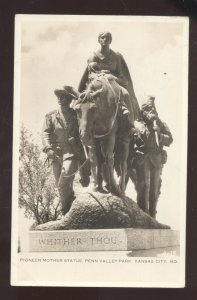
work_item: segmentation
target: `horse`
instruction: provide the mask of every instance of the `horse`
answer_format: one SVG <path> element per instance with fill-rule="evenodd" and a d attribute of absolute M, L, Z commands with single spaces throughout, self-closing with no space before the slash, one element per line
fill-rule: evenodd
<path fill-rule="evenodd" d="M 122 151 L 120 169 L 120 178 L 119 185 L 117 185 L 114 175 L 114 151 L 116 139 L 116 134 L 118 130 L 120 116 L 122 97 L 121 88 L 114 78 L 108 74 L 100 74 L 95 76 L 88 85 L 86 90 L 80 94 L 78 100 L 73 100 L 72 107 L 77 113 L 80 137 L 83 145 L 89 149 L 88 155 L 91 164 L 93 191 L 103 191 L 102 184 L 102 178 L 106 181 L 109 191 L 114 194 L 121 195 L 125 192 L 125 178 L 127 171 L 127 159 L 129 152 L 129 137 L 127 132 L 123 132 L 121 135 L 125 137 L 122 145 Z"/>

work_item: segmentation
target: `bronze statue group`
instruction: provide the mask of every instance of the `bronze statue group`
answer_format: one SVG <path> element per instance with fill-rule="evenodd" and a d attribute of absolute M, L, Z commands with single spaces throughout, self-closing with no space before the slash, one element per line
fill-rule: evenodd
<path fill-rule="evenodd" d="M 170 145 L 173 140 L 170 131 L 165 123 L 160 120 L 155 105 L 155 97 L 151 95 L 147 96 L 140 109 L 134 92 L 133 85 L 127 65 L 122 55 L 110 49 L 112 39 L 111 32 L 101 32 L 98 37 L 100 49 L 94 52 L 88 60 L 87 67 L 80 82 L 78 91 L 69 86 L 54 91 L 60 108 L 49 113 L 45 117 L 42 133 L 43 149 L 51 163 L 59 193 L 63 216 L 68 212 L 75 198 L 73 187 L 75 173 L 80 172 L 80 181 L 83 187 L 90 186 L 90 191 L 95 191 L 103 193 L 113 193 L 123 198 L 129 177 L 133 181 L 137 194 L 137 203 L 141 209 L 152 217 L 156 219 L 156 209 L 161 187 L 161 179 L 162 169 L 167 159 L 167 152 L 163 148 Z M 118 184 L 115 176 L 115 171 L 119 178 Z"/>

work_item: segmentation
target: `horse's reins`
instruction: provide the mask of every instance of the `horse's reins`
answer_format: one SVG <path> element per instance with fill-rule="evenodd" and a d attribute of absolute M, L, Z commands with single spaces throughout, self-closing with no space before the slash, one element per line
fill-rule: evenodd
<path fill-rule="evenodd" d="M 83 146 L 84 148 L 85 155 L 86 159 L 79 167 L 75 172 L 69 175 L 66 175 L 62 176 L 68 178 L 73 176 L 79 171 L 80 171 L 81 168 L 87 163 L 88 157 L 87 152 L 85 148 L 85 146 Z M 48 159 L 48 156 L 44 163 L 44 167 Z M 52 160 L 50 165 L 52 165 L 53 161 Z M 65 161 L 64 159 L 62 162 Z"/>
<path fill-rule="evenodd" d="M 100 135 L 94 135 L 94 138 L 102 138 L 108 135 L 109 135 L 109 134 L 113 128 L 113 127 L 115 123 L 119 108 L 120 100 L 120 98 L 121 90 L 119 90 L 118 100 L 116 104 L 117 104 L 116 109 L 116 110 L 112 123 L 111 127 L 107 133 Z M 112 92 L 115 98 L 116 98 L 116 96 L 115 92 L 108 79 L 104 76 L 103 77 L 105 81 L 106 81 Z"/>
<path fill-rule="evenodd" d="M 87 163 L 88 157 L 86 157 L 86 159 L 79 167 L 75 172 L 69 175 L 66 175 L 62 176 L 68 178 L 73 176 L 79 171 L 80 171 L 81 168 Z"/>

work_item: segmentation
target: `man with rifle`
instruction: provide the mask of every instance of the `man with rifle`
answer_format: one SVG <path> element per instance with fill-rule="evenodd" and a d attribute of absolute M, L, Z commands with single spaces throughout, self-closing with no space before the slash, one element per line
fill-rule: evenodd
<path fill-rule="evenodd" d="M 135 185 L 137 192 L 137 202 L 140 208 L 151 216 L 151 217 L 156 218 L 156 208 L 161 186 L 161 177 L 163 166 L 167 160 L 167 152 L 163 148 L 165 146 L 169 147 L 173 140 L 172 135 L 169 129 L 165 123 L 161 121 L 156 110 L 155 103 L 155 96 L 147 96 L 141 108 L 141 120 L 135 121 L 135 126 L 136 132 L 134 135 L 135 142 L 134 147 L 134 151 L 136 174 L 136 180 Z"/>

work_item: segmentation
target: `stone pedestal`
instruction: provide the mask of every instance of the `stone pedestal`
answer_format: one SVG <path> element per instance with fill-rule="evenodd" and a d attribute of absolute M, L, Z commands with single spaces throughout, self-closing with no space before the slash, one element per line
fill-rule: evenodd
<path fill-rule="evenodd" d="M 179 245 L 179 232 L 174 230 L 164 229 L 137 229 L 130 228 L 126 229 L 108 229 L 86 230 L 80 230 L 34 231 L 29 231 L 29 252 L 59 252 L 92 251 L 119 251 L 142 250 L 164 247 L 176 246 Z"/>

